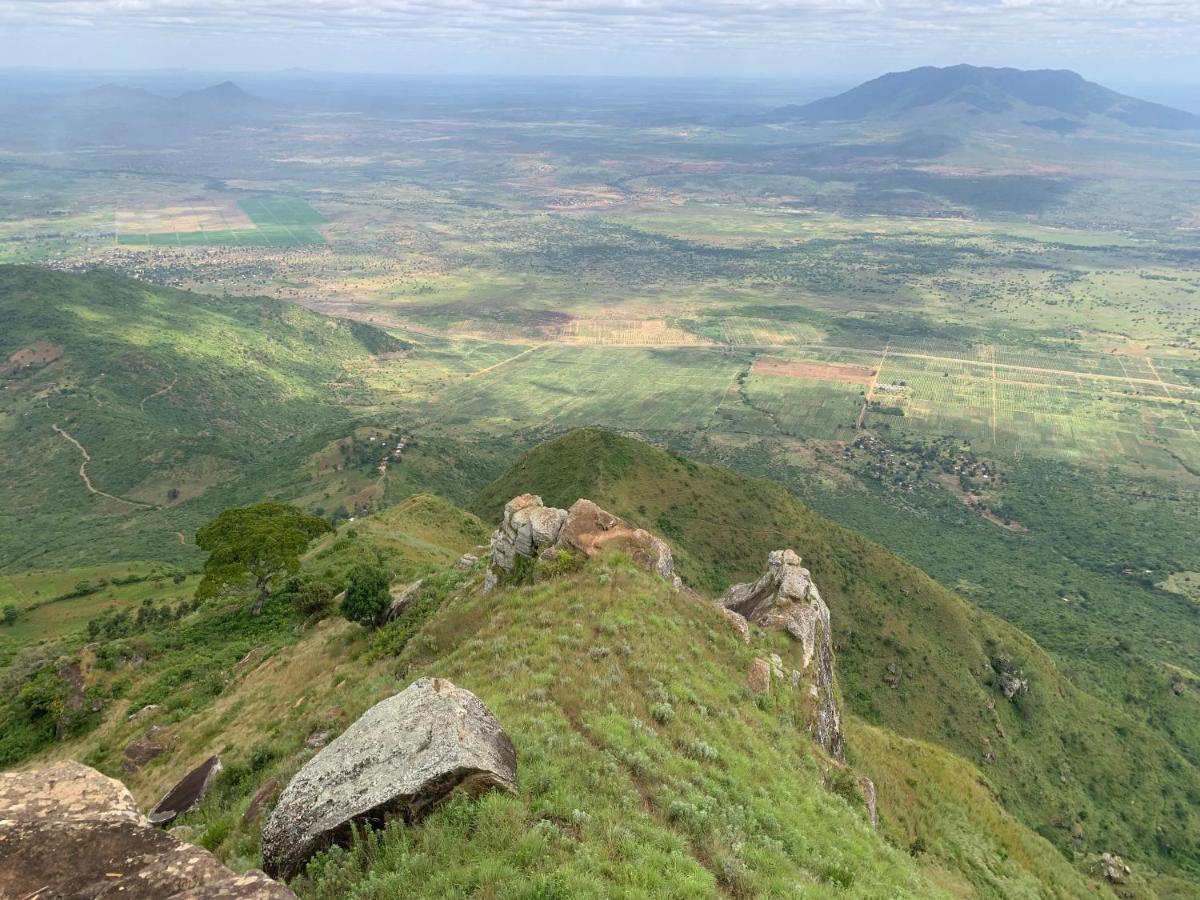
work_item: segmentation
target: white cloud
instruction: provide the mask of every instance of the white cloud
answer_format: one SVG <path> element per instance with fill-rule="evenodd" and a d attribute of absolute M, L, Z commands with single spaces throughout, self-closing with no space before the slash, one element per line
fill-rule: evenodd
<path fill-rule="evenodd" d="M 709 61 L 715 69 L 726 69 L 730 61 L 776 60 L 786 52 L 833 64 L 856 61 L 861 72 L 902 64 L 956 61 L 1031 64 L 1091 59 L 1162 65 L 1175 58 L 1195 66 L 1195 47 L 1200 45 L 1200 8 L 1195 0 L 695 0 L 297 0 L 0 0 L 0 29 L 46 47 L 56 40 L 75 45 L 88 36 L 98 46 L 190 46 L 195 56 L 216 51 L 223 39 L 245 46 L 251 37 L 273 47 L 271 59 L 278 61 L 279 44 L 291 41 L 297 54 L 332 45 L 377 65 L 389 50 L 418 60 L 440 51 L 478 50 L 481 59 L 523 54 L 531 67 L 543 58 L 573 58 L 582 64 L 621 56 L 644 67 L 657 55 L 695 70 Z M 319 61 L 289 61 L 320 68 Z"/>

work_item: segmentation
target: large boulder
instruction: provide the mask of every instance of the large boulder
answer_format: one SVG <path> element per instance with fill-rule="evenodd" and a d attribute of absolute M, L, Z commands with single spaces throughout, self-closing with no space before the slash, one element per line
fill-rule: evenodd
<path fill-rule="evenodd" d="M 237 876 L 207 852 L 153 826 L 141 815 L 131 794 L 121 783 L 77 762 L 62 762 L 49 767 L 0 774 L 0 897 L 79 898 L 128 898 L 132 900 L 184 900 L 188 898 L 255 898 L 259 900 L 283 900 L 295 894 L 257 870 Z"/>
<path fill-rule="evenodd" d="M 659 538 L 602 509 L 590 500 L 579 499 L 567 510 L 545 506 L 538 495 L 523 494 L 506 503 L 501 526 L 493 533 L 490 548 L 490 568 L 485 587 L 489 590 L 497 581 L 500 573 L 512 573 L 518 558 L 549 558 L 560 548 L 591 558 L 610 546 L 626 552 L 640 565 L 681 587 L 682 583 L 675 573 L 670 547 Z"/>
<path fill-rule="evenodd" d="M 518 762 L 510 740 L 480 698 L 444 679 L 422 678 L 401 692 L 375 705 L 313 758 L 295 776 L 282 793 L 262 833 L 263 866 L 273 875 L 290 879 L 313 854 L 332 845 L 347 842 L 354 824 L 378 827 L 394 817 L 411 824 L 421 819 L 458 789 L 474 797 L 492 789 L 516 792 Z"/>
<path fill-rule="evenodd" d="M 768 557 L 767 572 L 756 582 L 732 586 L 717 602 L 721 608 L 763 628 L 785 630 L 802 645 L 802 676 L 807 678 L 811 701 L 810 724 L 817 741 L 838 760 L 844 755 L 844 740 L 834 675 L 834 657 L 829 609 L 822 599 L 808 569 L 802 567 L 800 557 L 791 549 L 772 551 Z"/>

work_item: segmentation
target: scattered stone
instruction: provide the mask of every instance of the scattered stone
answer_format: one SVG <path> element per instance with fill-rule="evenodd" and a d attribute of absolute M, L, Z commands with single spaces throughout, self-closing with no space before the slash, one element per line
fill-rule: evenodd
<path fill-rule="evenodd" d="M 266 650 L 266 646 L 260 646 L 251 649 L 246 653 L 244 657 L 235 664 L 234 669 L 235 675 L 239 675 L 255 666 L 260 661 Z"/>
<path fill-rule="evenodd" d="M 1171 683 L 1171 691 L 1177 696 L 1182 696 L 1185 689 L 1185 685 L 1183 681 L 1178 680 Z"/>
<path fill-rule="evenodd" d="M 422 678 L 401 692 L 375 705 L 307 763 L 284 789 L 261 835 L 265 869 L 278 876 L 291 877 L 318 851 L 348 840 L 352 823 L 376 828 L 397 817 L 410 824 L 419 821 L 458 789 L 474 797 L 494 789 L 516 792 L 518 762 L 510 740 L 486 706 L 473 694 L 444 679 Z"/>
<path fill-rule="evenodd" d="M 883 680 L 885 684 L 892 688 L 897 688 L 901 680 L 901 672 L 896 662 L 894 661 L 888 663 Z"/>
<path fill-rule="evenodd" d="M 769 659 L 773 678 L 777 679 L 781 681 L 784 679 L 784 671 L 782 657 L 778 654 L 771 654 Z"/>
<path fill-rule="evenodd" d="M 424 579 L 418 580 L 402 588 L 394 590 L 392 594 L 392 601 L 385 611 L 382 618 L 383 622 L 389 622 L 397 618 L 415 601 L 422 586 Z"/>
<path fill-rule="evenodd" d="M 1131 870 L 1121 857 L 1104 851 L 1100 859 L 1103 875 L 1110 883 L 1123 884 L 1127 876 L 1131 874 Z"/>
<path fill-rule="evenodd" d="M 318 749 L 325 746 L 329 741 L 332 735 L 330 731 L 326 730 L 319 730 L 310 734 L 304 741 L 304 746 L 309 749 Z"/>
<path fill-rule="evenodd" d="M 478 563 L 479 557 L 473 554 L 467 553 L 460 557 L 457 563 L 457 569 L 461 571 L 469 571 Z"/>
<path fill-rule="evenodd" d="M 867 811 L 869 821 L 873 829 L 878 829 L 879 825 L 879 818 L 877 804 L 877 791 L 872 779 L 866 776 L 859 776 L 859 783 L 863 793 L 865 806 Z"/>
<path fill-rule="evenodd" d="M 132 774 L 157 757 L 167 752 L 169 748 L 166 744 L 147 738 L 139 738 L 128 744 L 123 752 L 122 767 L 127 773 Z"/>
<path fill-rule="evenodd" d="M 558 549 L 568 549 L 589 558 L 611 546 L 628 553 L 636 563 L 681 587 L 683 582 L 675 575 L 670 547 L 659 538 L 602 509 L 590 500 L 579 499 L 567 510 L 544 506 L 539 496 L 525 493 L 506 503 L 502 522 L 491 538 L 489 571 L 484 583 L 484 591 L 492 590 L 498 582 L 500 572 L 512 572 L 518 557 L 549 559 Z"/>
<path fill-rule="evenodd" d="M 0 897 L 27 898 L 103 898 L 120 896 L 132 900 L 223 898 L 230 900 L 295 900 L 292 892 L 257 870 L 236 876 L 204 849 L 182 842 L 177 836 L 153 827 L 139 812 L 135 800 L 121 783 L 77 762 L 63 762 L 44 768 L 0 774 L 0 860 Z"/>
<path fill-rule="evenodd" d="M 1029 686 L 1029 680 L 1020 669 L 1016 668 L 1007 657 L 997 657 L 991 661 L 991 668 L 1000 676 L 1002 692 L 1006 700 L 1012 700 L 1017 696 L 1028 692 Z"/>
<path fill-rule="evenodd" d="M 749 643 L 751 637 L 748 621 L 741 615 L 731 610 L 720 607 L 718 608 L 726 620 L 731 624 L 741 637 L 744 643 Z"/>
<path fill-rule="evenodd" d="M 262 812 L 262 808 L 276 796 L 280 787 L 280 778 L 272 777 L 259 788 L 253 796 L 242 817 L 243 824 L 248 824 L 256 820 Z"/>
<path fill-rule="evenodd" d="M 834 677 L 834 656 L 829 610 L 812 580 L 809 570 L 801 566 L 801 559 L 793 550 L 775 550 L 768 555 L 768 572 L 755 583 L 734 585 L 718 601 L 719 605 L 743 616 L 750 622 L 765 628 L 788 631 L 802 646 L 802 672 L 808 676 L 813 703 L 809 723 L 818 742 L 837 760 L 844 755 L 844 739 Z"/>
<path fill-rule="evenodd" d="M 133 722 L 138 721 L 151 715 L 160 708 L 158 704 L 151 704 L 146 706 L 134 713 L 128 716 L 128 721 Z"/>
<path fill-rule="evenodd" d="M 212 756 L 188 773 L 165 795 L 148 815 L 150 823 L 156 825 L 165 825 L 196 806 L 203 798 L 215 777 L 222 769 L 219 756 Z"/>
<path fill-rule="evenodd" d="M 760 658 L 756 658 L 752 662 L 748 677 L 747 683 L 751 691 L 757 694 L 764 694 L 769 693 L 771 680 L 771 667 L 769 662 Z"/>

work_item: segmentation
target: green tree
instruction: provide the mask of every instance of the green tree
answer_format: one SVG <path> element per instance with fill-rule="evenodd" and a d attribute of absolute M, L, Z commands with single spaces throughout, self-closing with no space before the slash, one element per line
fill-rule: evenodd
<path fill-rule="evenodd" d="M 15 624 L 18 618 L 18 612 L 16 608 L 13 604 L 5 604 L 2 615 L 4 624 L 11 627 Z"/>
<path fill-rule="evenodd" d="M 309 515 L 291 505 L 275 502 L 265 502 L 248 507 L 227 509 L 197 532 L 197 545 L 210 554 L 204 565 L 204 576 L 196 591 L 197 598 L 204 599 L 224 592 L 250 589 L 255 594 L 251 613 L 257 615 L 271 592 L 273 583 L 281 576 L 293 574 L 299 569 L 301 556 L 314 538 L 333 529 L 323 519 Z"/>
<path fill-rule="evenodd" d="M 389 589 L 390 580 L 387 572 L 380 567 L 366 563 L 359 563 L 349 572 L 346 589 L 346 594 L 341 605 L 342 614 L 348 620 L 367 626 L 373 626 L 378 624 L 391 599 Z"/>

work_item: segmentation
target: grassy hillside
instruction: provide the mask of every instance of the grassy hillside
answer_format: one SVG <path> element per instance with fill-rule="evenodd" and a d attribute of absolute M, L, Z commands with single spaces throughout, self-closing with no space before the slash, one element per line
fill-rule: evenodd
<path fill-rule="evenodd" d="M 333 429 L 360 412 L 372 394 L 360 373 L 361 364 L 403 345 L 372 327 L 325 318 L 288 303 L 262 298 L 216 299 L 148 285 L 99 271 L 77 276 L 28 267 L 0 266 L 0 488 L 6 499 L 0 521 L 0 571 L 65 567 L 135 558 L 188 562 L 196 558 L 185 542 L 196 524 L 246 495 L 257 499 L 270 487 L 271 463 L 300 453 L 322 429 Z"/>
<path fill-rule="evenodd" d="M 746 647 L 708 604 L 674 591 L 618 554 L 606 555 L 567 575 L 487 595 L 478 592 L 481 570 L 459 572 L 452 561 L 487 534 L 484 523 L 433 497 L 419 497 L 342 527 L 313 547 L 303 577 L 336 578 L 357 559 L 381 560 L 399 582 L 424 574 L 429 585 L 414 616 L 373 633 L 339 620 L 303 621 L 280 595 L 254 621 L 237 607 L 205 606 L 170 626 L 71 652 L 105 709 L 91 730 L 55 744 L 39 758 L 78 757 L 125 780 L 144 807 L 153 804 L 183 771 L 215 752 L 226 766 L 203 805 L 179 821 L 236 869 L 257 866 L 263 814 L 246 816 L 253 796 L 271 777 L 285 782 L 313 753 L 304 740 L 319 731 L 336 734 L 372 704 L 425 674 L 446 677 L 480 695 L 506 728 L 518 752 L 520 793 L 449 805 L 417 827 L 393 826 L 348 850 L 319 855 L 292 886 L 304 898 L 485 897 L 1065 897 L 1108 896 L 1102 885 L 1077 873 L 1049 845 L 1006 814 L 971 767 L 937 748 L 918 746 L 881 729 L 851 722 L 852 745 L 880 784 L 883 829 L 870 829 L 855 776 L 822 756 L 797 722 L 799 698 L 787 687 L 757 698 L 744 685 L 751 658 L 771 650 L 789 660 L 800 651 L 786 636 L 772 635 L 766 647 Z M 166 752 L 131 773 L 122 766 L 124 747 L 151 734 Z M 130 719 L 149 702 L 160 707 Z"/>
<path fill-rule="evenodd" d="M 1080 691 L 1059 674 L 1052 659 L 1023 633 L 966 603 L 916 569 L 859 535 L 831 524 L 777 485 L 686 460 L 630 439 L 594 430 L 579 430 L 529 452 L 478 498 L 474 510 L 485 520 L 494 520 L 505 499 L 526 491 L 538 492 L 549 504 L 566 505 L 582 495 L 667 537 L 675 548 L 679 571 L 689 583 L 713 591 L 760 574 L 767 549 L 791 546 L 804 557 L 832 610 L 842 687 L 850 709 L 868 723 L 884 726 L 903 736 L 939 744 L 980 767 L 1006 807 L 1069 855 L 1083 851 L 1119 851 L 1162 870 L 1200 874 L 1200 775 L 1195 766 L 1155 734 L 1119 710 Z M 1000 659 L 1029 677 L 1029 691 L 1006 701 L 1000 689 Z"/>

